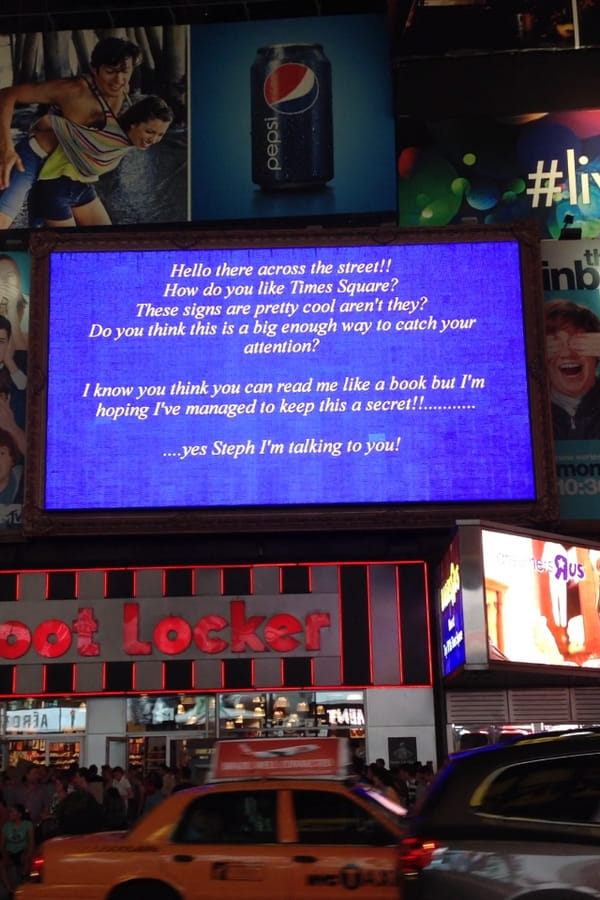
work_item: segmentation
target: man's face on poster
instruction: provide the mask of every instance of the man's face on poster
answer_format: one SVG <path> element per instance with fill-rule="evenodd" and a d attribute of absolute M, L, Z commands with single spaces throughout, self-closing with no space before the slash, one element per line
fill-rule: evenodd
<path fill-rule="evenodd" d="M 579 397 L 587 393 L 595 384 L 598 359 L 597 350 L 598 334 L 591 334 L 569 326 L 565 326 L 547 337 L 547 359 L 550 382 L 553 389 L 564 396 Z"/>
<path fill-rule="evenodd" d="M 17 299 L 21 292 L 21 276 L 17 265 L 14 260 L 8 258 L 4 259 L 0 259 L 0 314 L 6 314 L 9 306 Z"/>
<path fill-rule="evenodd" d="M 0 446 L 0 486 L 5 487 L 8 481 L 9 476 L 14 464 L 14 461 L 8 447 L 6 446 Z"/>
<path fill-rule="evenodd" d="M 128 91 L 130 79 L 134 68 L 132 59 L 128 58 L 123 63 L 113 66 L 102 64 L 94 71 L 94 76 L 96 84 L 102 95 L 107 99 L 120 96 Z"/>
<path fill-rule="evenodd" d="M 6 356 L 8 348 L 9 342 L 9 336 L 5 328 L 0 328 L 0 363 L 4 363 Z"/>

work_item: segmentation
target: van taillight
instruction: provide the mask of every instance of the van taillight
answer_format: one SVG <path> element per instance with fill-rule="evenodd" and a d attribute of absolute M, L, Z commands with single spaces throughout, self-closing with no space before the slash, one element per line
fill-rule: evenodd
<path fill-rule="evenodd" d="M 436 841 L 430 840 L 426 840 L 416 837 L 406 837 L 400 841 L 398 857 L 398 868 L 401 873 L 406 874 L 419 872 L 430 864 L 435 850 L 440 846 Z"/>
<path fill-rule="evenodd" d="M 42 877 L 44 864 L 44 855 L 38 851 L 34 855 L 31 864 L 29 876 L 29 881 L 38 882 L 42 881 Z"/>

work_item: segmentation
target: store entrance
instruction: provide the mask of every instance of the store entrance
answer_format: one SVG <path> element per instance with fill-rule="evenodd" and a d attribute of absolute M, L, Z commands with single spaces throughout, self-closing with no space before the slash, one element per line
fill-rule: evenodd
<path fill-rule="evenodd" d="M 215 740 L 210 738 L 192 737 L 170 739 L 170 754 L 171 764 L 178 769 L 186 767 L 190 769 L 192 784 L 201 784 L 205 782 L 214 748 Z"/>

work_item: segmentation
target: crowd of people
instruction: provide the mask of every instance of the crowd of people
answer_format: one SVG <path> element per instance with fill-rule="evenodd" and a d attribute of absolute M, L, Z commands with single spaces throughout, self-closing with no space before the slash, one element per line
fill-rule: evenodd
<path fill-rule="evenodd" d="M 4 771 L 0 785 L 0 882 L 9 896 L 28 871 L 35 848 L 40 842 L 53 836 L 83 834 L 101 830 L 125 830 L 172 792 L 192 786 L 190 769 L 184 766 L 176 770 L 162 765 L 145 773 L 141 766 L 132 766 L 126 771 L 120 766 L 103 765 L 100 769 L 93 764 L 86 768 L 75 764 L 66 770 L 31 762 L 24 770 L 11 765 Z"/>
<path fill-rule="evenodd" d="M 434 769 L 430 763 L 424 764 L 420 762 L 392 766 L 388 768 L 383 758 L 378 758 L 373 762 L 366 765 L 359 761 L 355 767 L 359 778 L 387 796 L 391 800 L 405 809 L 408 814 L 418 807 L 421 798 L 427 790 L 434 777 Z"/>

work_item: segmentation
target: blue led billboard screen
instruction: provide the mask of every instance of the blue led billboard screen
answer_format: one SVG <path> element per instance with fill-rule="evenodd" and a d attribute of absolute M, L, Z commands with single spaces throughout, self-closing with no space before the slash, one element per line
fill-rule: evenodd
<path fill-rule="evenodd" d="M 441 658 L 442 675 L 447 676 L 465 663 L 466 659 L 464 614 L 462 593 L 460 556 L 458 539 L 454 538 L 440 564 L 440 581 L 438 619 L 440 632 Z"/>
<path fill-rule="evenodd" d="M 48 511 L 277 507 L 361 504 L 420 504 L 536 501 L 537 492 L 520 243 L 515 239 L 429 241 L 424 242 L 331 242 L 262 243 L 253 239 L 181 249 L 172 247 L 92 249 L 92 243 L 72 249 L 63 242 L 48 254 L 46 427 L 41 506 Z"/>

